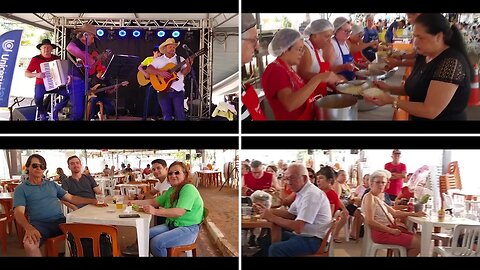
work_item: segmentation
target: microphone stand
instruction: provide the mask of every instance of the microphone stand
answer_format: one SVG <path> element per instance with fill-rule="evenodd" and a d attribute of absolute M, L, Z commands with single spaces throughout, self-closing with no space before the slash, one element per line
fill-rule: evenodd
<path fill-rule="evenodd" d="M 85 31 L 84 35 L 86 43 L 85 41 L 85 73 L 84 77 L 85 81 L 84 83 L 85 87 L 84 98 L 84 120 L 87 121 L 89 120 L 89 115 L 87 115 L 88 109 L 87 111 L 88 101 L 88 96 L 89 82 L 88 82 L 90 66 L 88 62 L 88 55 L 89 57 L 88 50 L 88 35 Z"/>
<path fill-rule="evenodd" d="M 190 93 L 189 97 L 190 101 L 189 108 L 189 114 L 190 118 L 193 118 L 193 106 L 194 104 L 193 99 L 194 93 L 194 89 L 198 89 L 196 87 L 196 80 L 195 71 L 193 67 L 193 62 L 192 60 L 190 75 L 189 73 L 190 79 Z M 186 50 L 188 57 L 189 57 L 194 54 L 191 50 L 187 49 Z"/>

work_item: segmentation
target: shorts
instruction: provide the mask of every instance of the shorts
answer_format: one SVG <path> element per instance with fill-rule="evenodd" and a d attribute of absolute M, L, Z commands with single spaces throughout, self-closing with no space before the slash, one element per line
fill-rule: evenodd
<path fill-rule="evenodd" d="M 402 233 L 399 235 L 395 235 L 385 232 L 378 231 L 372 228 L 371 233 L 373 242 L 380 244 L 390 244 L 404 246 L 402 247 L 408 248 L 410 247 L 414 236 L 413 234 L 406 233 Z"/>
<path fill-rule="evenodd" d="M 30 222 L 33 227 L 34 227 L 40 232 L 41 236 L 40 242 L 40 246 L 49 238 L 58 236 L 63 234 L 59 226 L 59 224 L 64 223 L 66 223 L 66 218 L 64 217 L 59 219 L 50 221 L 32 221 Z"/>

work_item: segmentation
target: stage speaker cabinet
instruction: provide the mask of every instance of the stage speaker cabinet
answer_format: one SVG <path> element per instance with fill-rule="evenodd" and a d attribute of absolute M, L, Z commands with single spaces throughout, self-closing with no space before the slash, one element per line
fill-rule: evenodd
<path fill-rule="evenodd" d="M 33 106 L 28 106 L 15 108 L 12 112 L 12 120 L 15 121 L 33 121 L 35 120 L 36 110 L 36 106 L 32 105 Z"/>

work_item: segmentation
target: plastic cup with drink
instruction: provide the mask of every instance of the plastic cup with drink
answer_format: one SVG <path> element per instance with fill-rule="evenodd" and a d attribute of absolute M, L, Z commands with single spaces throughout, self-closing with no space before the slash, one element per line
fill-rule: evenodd
<path fill-rule="evenodd" d="M 96 196 L 97 204 L 101 205 L 105 204 L 105 195 L 103 194 L 96 194 Z"/>
<path fill-rule="evenodd" d="M 118 196 L 116 196 L 116 208 L 117 210 L 121 210 L 123 209 L 124 197 L 125 196 L 120 195 Z"/>

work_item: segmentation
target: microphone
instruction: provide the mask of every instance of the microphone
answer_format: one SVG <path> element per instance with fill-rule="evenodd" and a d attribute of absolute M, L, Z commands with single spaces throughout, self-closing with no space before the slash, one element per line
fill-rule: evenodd
<path fill-rule="evenodd" d="M 182 47 L 183 48 L 187 51 L 193 54 L 193 51 L 186 45 L 188 44 L 183 44 Z"/>

